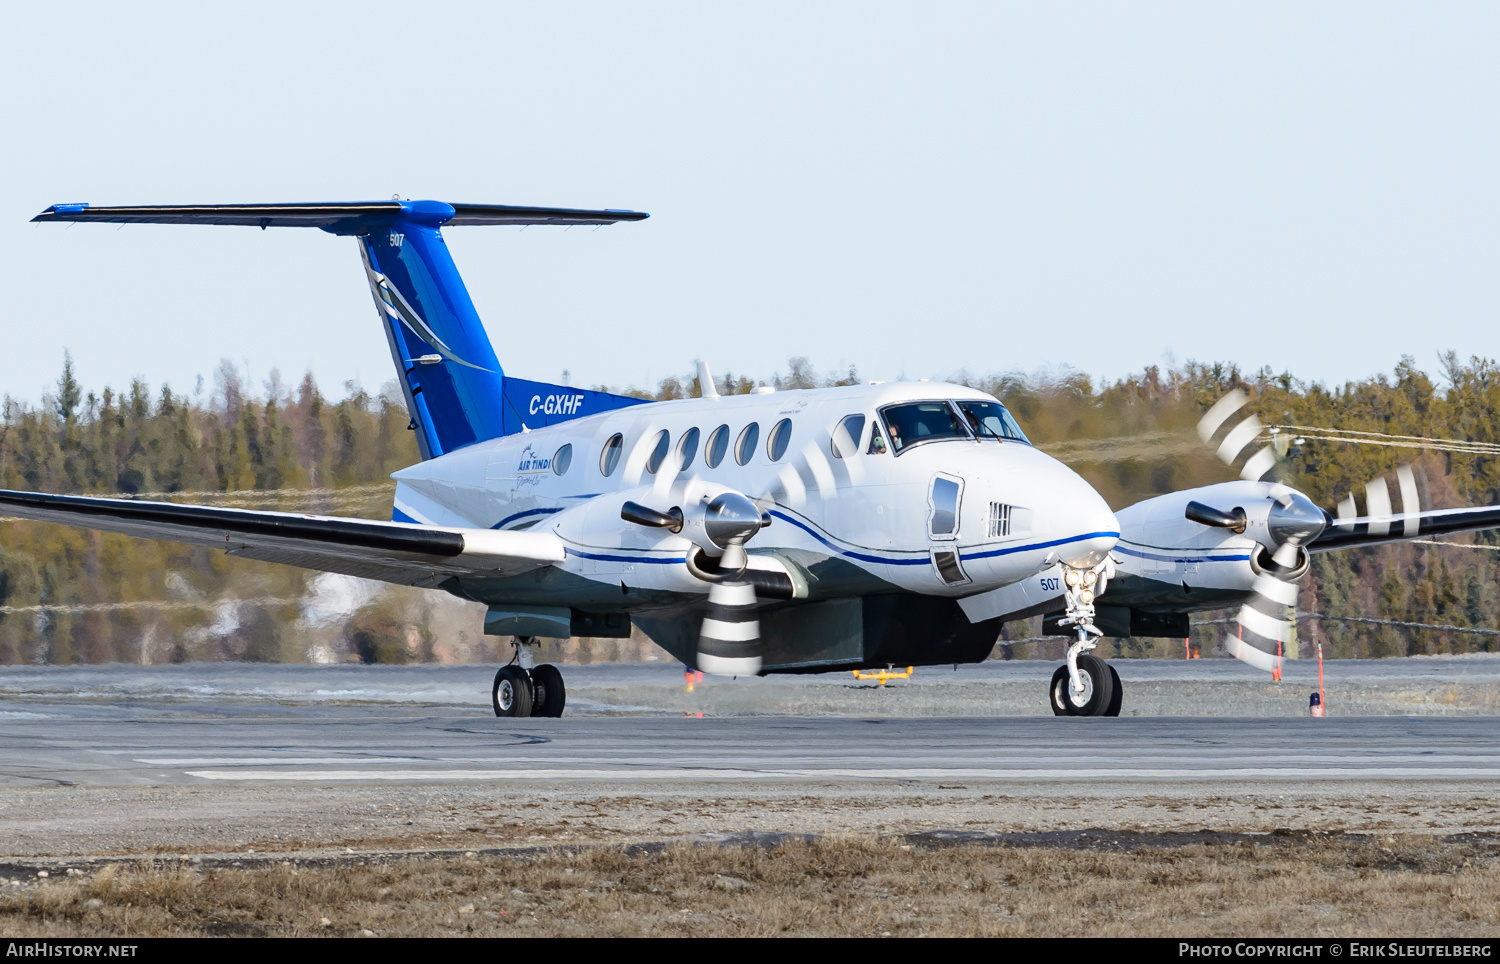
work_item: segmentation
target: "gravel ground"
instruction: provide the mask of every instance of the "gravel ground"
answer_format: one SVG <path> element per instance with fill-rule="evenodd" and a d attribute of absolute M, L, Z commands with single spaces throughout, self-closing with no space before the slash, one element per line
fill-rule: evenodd
<path fill-rule="evenodd" d="M 181 786 L 110 788 L 62 787 L 0 790 L 0 859 L 120 855 L 330 855 L 346 851 L 389 853 L 417 850 L 637 843 L 751 831 L 803 834 L 890 836 L 933 830 L 1002 833 L 1092 830 L 1153 832 L 1271 833 L 1276 831 L 1421 834 L 1500 833 L 1500 804 L 1490 788 L 1438 791 L 1357 784 L 1276 792 L 1217 792 L 1183 787 L 1042 785 L 1001 793 L 959 786 L 759 786 L 750 791 L 696 784 L 652 791 L 581 785 L 563 791 L 532 787 L 458 786 Z"/>

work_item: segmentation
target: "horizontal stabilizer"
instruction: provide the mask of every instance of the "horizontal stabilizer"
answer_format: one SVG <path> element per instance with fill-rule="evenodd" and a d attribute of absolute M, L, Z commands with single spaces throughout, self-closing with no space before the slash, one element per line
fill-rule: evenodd
<path fill-rule="evenodd" d="M 33 222 L 89 222 L 230 225 L 261 227 L 315 227 L 339 234 L 360 234 L 396 220 L 411 218 L 433 225 L 602 225 L 647 219 L 647 213 L 624 210 L 595 210 L 484 204 L 447 204 L 439 201 L 385 201 L 342 203 L 236 204 L 95 207 L 84 203 L 55 204 L 33 218 Z"/>
<path fill-rule="evenodd" d="M 614 209 L 592 210 L 453 203 L 455 214 L 446 224 L 453 225 L 538 225 L 551 224 L 574 225 L 604 225 L 645 220 L 649 217 L 648 213 Z"/>
<path fill-rule="evenodd" d="M 564 545 L 554 534 L 424 526 L 394 522 L 181 504 L 0 490 L 0 513 L 14 517 L 221 549 L 235 555 L 402 584 L 431 587 L 461 575 L 514 575 L 563 561 Z"/>

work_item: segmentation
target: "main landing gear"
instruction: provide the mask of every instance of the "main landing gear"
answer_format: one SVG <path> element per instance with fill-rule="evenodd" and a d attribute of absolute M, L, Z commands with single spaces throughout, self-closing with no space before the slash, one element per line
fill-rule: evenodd
<path fill-rule="evenodd" d="M 562 715 L 566 699 L 565 687 L 560 671 L 551 664 L 535 665 L 532 648 L 536 643 L 535 637 L 516 637 L 517 660 L 501 668 L 496 674 L 492 691 L 493 708 L 497 717 L 558 717 Z"/>
<path fill-rule="evenodd" d="M 1094 624 L 1094 600 L 1102 594 L 1114 567 L 1107 559 L 1093 568 L 1080 570 L 1064 565 L 1067 610 L 1059 625 L 1074 625 L 1078 637 L 1067 651 L 1065 664 L 1056 670 L 1049 685 L 1049 698 L 1054 714 L 1060 716 L 1118 716 L 1121 710 L 1123 689 L 1117 672 L 1102 659 L 1092 654 L 1102 633 Z"/>

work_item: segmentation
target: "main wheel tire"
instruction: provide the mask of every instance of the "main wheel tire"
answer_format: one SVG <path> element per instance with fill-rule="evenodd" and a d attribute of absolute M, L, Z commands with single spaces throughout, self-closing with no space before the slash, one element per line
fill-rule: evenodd
<path fill-rule="evenodd" d="M 1112 686 L 1112 694 L 1104 715 L 1110 717 L 1118 717 L 1121 711 L 1123 696 L 1123 688 L 1118 674 L 1112 664 L 1106 664 L 1109 670 Z"/>
<path fill-rule="evenodd" d="M 532 684 L 525 671 L 514 665 L 508 665 L 501 668 L 496 674 L 492 692 L 492 701 L 496 717 L 526 717 L 531 715 L 533 700 Z"/>
<path fill-rule="evenodd" d="M 1077 716 L 1103 716 L 1108 708 L 1113 695 L 1113 678 L 1107 663 L 1091 654 L 1084 654 L 1077 657 L 1078 671 L 1084 687 L 1083 694 L 1076 696 L 1072 693 L 1071 681 L 1066 666 L 1061 667 L 1060 672 L 1054 673 L 1051 697 L 1055 708 L 1061 707 L 1066 715 Z"/>
<path fill-rule="evenodd" d="M 533 691 L 532 716 L 558 718 L 563 714 L 566 698 L 564 681 L 561 672 L 552 664 L 542 664 L 532 669 L 530 674 Z"/>

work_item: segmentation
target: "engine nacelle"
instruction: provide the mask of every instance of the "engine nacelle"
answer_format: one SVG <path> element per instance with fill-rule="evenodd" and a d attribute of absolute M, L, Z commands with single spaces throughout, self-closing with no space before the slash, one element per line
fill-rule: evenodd
<path fill-rule="evenodd" d="M 660 528 L 684 536 L 709 557 L 717 558 L 733 547 L 741 546 L 762 528 L 770 524 L 771 518 L 757 504 L 740 492 L 722 487 L 709 490 L 681 492 L 682 503 L 662 511 L 629 499 L 622 503 L 620 513 L 622 519 L 642 526 Z"/>
<path fill-rule="evenodd" d="M 1269 555 L 1284 547 L 1304 547 L 1318 536 L 1329 523 L 1329 517 L 1306 496 L 1286 486 L 1274 483 L 1233 481 L 1170 494 L 1145 501 L 1117 512 L 1123 538 L 1148 545 L 1184 547 L 1215 544 L 1231 533 L 1240 534 L 1264 547 Z M 1295 569 L 1297 565 L 1278 568 Z"/>

